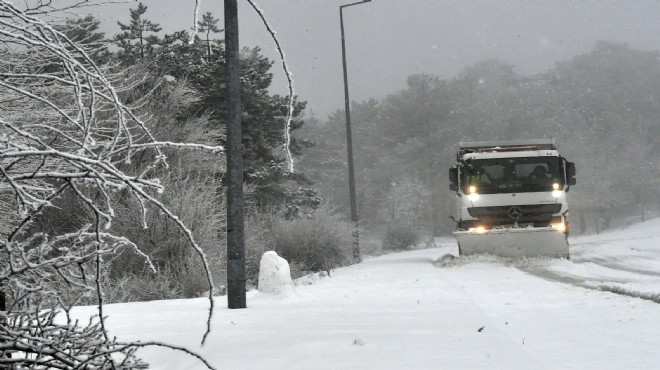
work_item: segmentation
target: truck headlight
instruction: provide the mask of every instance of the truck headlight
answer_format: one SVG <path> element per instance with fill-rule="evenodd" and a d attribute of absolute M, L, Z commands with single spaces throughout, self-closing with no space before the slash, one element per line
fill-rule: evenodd
<path fill-rule="evenodd" d="M 481 226 L 478 226 L 474 228 L 469 228 L 468 231 L 471 232 L 475 232 L 481 234 L 485 233 L 487 231 L 485 227 Z"/>
<path fill-rule="evenodd" d="M 471 201 L 475 201 L 479 199 L 478 188 L 477 186 L 473 185 L 469 185 L 467 189 L 468 191 L 468 199 Z"/>
<path fill-rule="evenodd" d="M 473 202 L 478 200 L 480 196 L 479 195 L 478 193 L 472 193 L 468 195 L 468 199 Z"/>
<path fill-rule="evenodd" d="M 565 232 L 566 228 L 566 226 L 564 222 L 558 222 L 560 223 L 555 223 L 551 224 L 551 226 L 552 228 L 561 232 Z"/>

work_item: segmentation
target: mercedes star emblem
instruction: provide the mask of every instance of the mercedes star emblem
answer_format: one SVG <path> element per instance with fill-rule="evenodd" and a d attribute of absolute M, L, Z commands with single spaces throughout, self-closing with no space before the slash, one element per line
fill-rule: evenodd
<path fill-rule="evenodd" d="M 508 211 L 509 216 L 514 219 L 518 219 L 522 214 L 522 212 L 520 208 L 516 207 L 511 207 Z"/>

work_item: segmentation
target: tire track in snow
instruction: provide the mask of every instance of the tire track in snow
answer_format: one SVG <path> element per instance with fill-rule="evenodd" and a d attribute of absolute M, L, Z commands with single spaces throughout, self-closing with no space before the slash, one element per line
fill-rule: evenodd
<path fill-rule="evenodd" d="M 501 263 L 518 269 L 528 274 L 553 282 L 557 282 L 587 289 L 608 292 L 627 297 L 643 299 L 660 304 L 660 292 L 656 291 L 650 292 L 645 292 L 613 284 L 619 283 L 624 284 L 629 281 L 625 279 L 610 279 L 604 281 L 595 276 L 582 278 L 549 270 L 542 265 L 551 260 L 543 257 L 534 257 L 521 260 L 486 255 L 476 256 L 458 256 L 457 248 L 452 245 L 449 249 L 445 248 L 446 252 L 455 256 L 455 260 L 447 261 L 439 265 L 455 266 L 475 262 Z M 611 258 L 596 256 L 587 256 L 584 247 L 596 247 L 611 243 L 657 239 L 657 235 L 648 237 L 626 238 L 616 238 L 590 241 L 586 240 L 581 242 L 571 241 L 570 245 L 571 251 L 571 257 L 570 262 L 575 264 L 592 263 L 609 269 L 631 273 L 649 277 L 660 277 L 660 272 L 628 265 Z M 644 254 L 660 255 L 660 250 L 644 250 Z M 535 259 L 542 264 L 534 263 Z"/>
<path fill-rule="evenodd" d="M 548 281 L 557 282 L 588 289 L 609 292 L 619 295 L 647 300 L 655 303 L 660 304 L 660 293 L 656 292 L 641 292 L 622 287 L 605 284 L 591 284 L 584 280 L 537 267 L 520 267 L 519 265 L 518 269 L 524 272 Z"/>
<path fill-rule="evenodd" d="M 640 240 L 645 240 L 657 238 L 657 236 L 643 236 L 645 237 L 623 238 L 619 238 L 599 240 L 588 241 L 580 242 L 570 243 L 570 246 L 573 247 L 593 245 L 600 245 L 608 243 L 617 242 L 624 242 Z M 579 236 L 578 238 L 588 238 L 585 236 Z M 569 240 L 573 240 L 572 236 Z"/>
<path fill-rule="evenodd" d="M 660 272 L 656 271 L 647 270 L 645 269 L 632 267 L 619 262 L 615 262 L 606 258 L 594 257 L 596 258 L 573 259 L 574 262 L 584 263 L 589 262 L 605 267 L 613 269 L 618 270 L 650 276 L 660 277 Z"/>

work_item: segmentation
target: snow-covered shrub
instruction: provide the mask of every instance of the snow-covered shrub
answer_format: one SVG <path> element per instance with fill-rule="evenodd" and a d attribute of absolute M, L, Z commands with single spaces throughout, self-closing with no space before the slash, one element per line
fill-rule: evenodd
<path fill-rule="evenodd" d="M 279 218 L 279 213 L 272 211 L 261 212 L 255 207 L 250 206 L 246 208 L 245 217 L 245 253 L 246 275 L 246 283 L 249 288 L 257 288 L 260 266 L 260 260 L 265 252 L 272 249 L 272 238 L 270 230 L 274 219 Z"/>
<path fill-rule="evenodd" d="M 378 237 L 376 237 L 370 233 L 360 233 L 360 250 L 362 256 L 376 256 L 382 254 L 383 249 L 382 241 L 379 234 Z"/>
<path fill-rule="evenodd" d="M 105 297 L 108 302 L 130 302 L 156 300 L 171 299 L 175 299 L 182 296 L 181 292 L 177 286 L 173 284 L 167 272 L 162 272 L 158 274 L 142 274 L 126 275 L 112 281 L 108 284 L 104 291 Z"/>
<path fill-rule="evenodd" d="M 402 223 L 394 223 L 389 225 L 385 233 L 383 240 L 383 250 L 404 250 L 417 245 L 421 241 L 422 237 L 418 230 L 408 224 Z"/>
<path fill-rule="evenodd" d="M 300 265 L 296 268 L 310 271 L 326 271 L 353 262 L 351 224 L 343 219 L 343 216 L 327 204 L 324 204 L 304 218 L 288 220 L 282 219 L 275 221 L 271 229 L 272 249 L 292 263 Z"/>
<path fill-rule="evenodd" d="M 115 295 L 116 298 L 124 297 L 134 301 L 144 301 L 158 299 L 197 297 L 208 289 L 203 267 L 191 249 L 185 247 L 185 236 L 173 221 L 156 212 L 148 212 L 146 221 L 149 228 L 142 228 L 136 221 L 140 217 L 139 210 L 130 199 L 124 199 L 122 206 L 116 213 L 120 216 L 113 229 L 135 242 L 148 256 L 159 272 L 159 276 L 154 277 L 141 260 L 135 258 L 135 254 L 131 249 L 126 249 L 112 261 L 108 281 L 110 286 L 126 280 L 133 281 L 133 277 L 141 276 L 147 281 L 154 279 L 164 289 L 142 289 L 138 287 L 131 289 L 131 295 Z M 180 219 L 189 226 L 196 240 L 207 256 L 214 280 L 224 285 L 225 273 L 225 242 L 222 234 L 217 231 L 223 229 L 225 213 L 225 203 L 220 181 L 209 175 L 197 173 L 184 169 L 182 164 L 178 164 L 169 172 L 162 175 L 162 182 L 167 190 L 163 193 L 162 202 L 177 214 Z M 139 278 L 134 281 L 139 284 Z M 171 290 L 165 290 L 168 285 Z"/>

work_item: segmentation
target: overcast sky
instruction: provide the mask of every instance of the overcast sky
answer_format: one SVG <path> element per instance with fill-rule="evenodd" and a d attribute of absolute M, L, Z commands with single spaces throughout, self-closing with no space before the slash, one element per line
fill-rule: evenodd
<path fill-rule="evenodd" d="M 351 100 L 381 98 L 405 86 L 407 76 L 416 73 L 432 73 L 444 78 L 455 76 L 462 68 L 488 58 L 495 58 L 515 66 L 518 73 L 528 75 L 539 73 L 572 56 L 590 51 L 598 40 L 624 42 L 643 50 L 660 49 L 660 1 L 621 0 L 617 1 L 551 1 L 513 0 L 508 1 L 436 0 L 375 0 L 347 8 L 344 12 Z M 308 112 L 324 120 L 328 113 L 343 107 L 343 90 L 338 6 L 356 1 L 318 0 L 254 0 L 263 10 L 279 37 L 293 75 L 295 89 L 300 98 L 308 101 Z M 142 0 L 148 8 L 147 18 L 159 23 L 166 32 L 192 28 L 194 0 Z M 245 0 L 239 0 L 240 42 L 242 46 L 261 46 L 266 56 L 278 61 L 274 45 L 261 21 Z M 129 22 L 128 8 L 136 8 L 134 4 L 109 6 L 98 14 L 107 33 L 119 32 L 115 21 Z M 201 13 L 210 11 L 223 22 L 223 0 L 201 0 Z M 273 67 L 276 78 L 272 91 L 286 94 L 286 85 L 280 63 Z"/>

